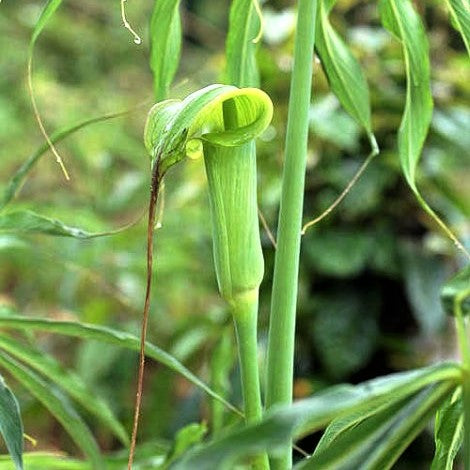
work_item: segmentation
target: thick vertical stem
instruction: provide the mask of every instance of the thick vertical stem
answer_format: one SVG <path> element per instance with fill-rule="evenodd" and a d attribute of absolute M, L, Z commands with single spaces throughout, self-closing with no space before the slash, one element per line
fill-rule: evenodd
<path fill-rule="evenodd" d="M 234 147 L 226 147 L 204 142 L 204 157 L 209 188 L 214 247 L 214 258 L 220 294 L 230 305 L 236 329 L 246 423 L 250 424 L 259 421 L 262 416 L 262 406 L 258 365 L 257 328 L 258 290 L 263 276 L 264 268 L 257 215 L 256 194 L 256 158 L 254 142 L 250 142 Z M 234 100 L 227 100 L 223 105 L 224 129 L 237 129 L 240 125 L 237 107 Z M 265 470 L 269 468 L 268 457 L 264 454 L 253 459 L 253 467 L 258 470 Z"/>
<path fill-rule="evenodd" d="M 290 93 L 283 179 L 274 274 L 268 347 L 267 388 L 266 404 L 268 408 L 280 403 L 289 404 L 292 400 L 293 365 L 299 258 L 304 186 L 307 151 L 308 129 L 308 111 L 310 106 L 314 39 L 315 33 L 316 0 L 299 0 L 298 16 L 295 43 L 294 62 Z M 283 456 L 272 461 L 272 468 L 282 470 L 291 468 L 292 462 L 290 443 L 286 448 Z"/>
<path fill-rule="evenodd" d="M 232 310 L 236 331 L 238 347 L 245 417 L 247 424 L 259 421 L 262 417 L 262 406 L 260 388 L 258 360 L 257 333 L 258 291 L 257 289 L 240 295 L 235 298 L 232 305 Z M 255 458 L 253 464 L 254 469 L 263 470 L 270 468 L 266 454 Z"/>

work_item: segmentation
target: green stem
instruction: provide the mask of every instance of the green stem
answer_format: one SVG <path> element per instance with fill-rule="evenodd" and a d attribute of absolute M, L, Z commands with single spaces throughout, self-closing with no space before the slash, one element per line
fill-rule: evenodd
<path fill-rule="evenodd" d="M 259 421 L 262 417 L 262 409 L 258 362 L 257 333 L 258 291 L 253 290 L 236 297 L 232 305 L 232 311 L 236 330 L 240 365 L 241 378 L 245 417 L 247 424 Z M 258 470 L 262 470 L 269 469 L 269 464 L 266 454 L 255 458 L 253 463 L 253 467 Z"/>
<path fill-rule="evenodd" d="M 266 405 L 268 409 L 277 404 L 287 404 L 292 402 L 293 363 L 300 246 L 301 229 L 308 134 L 308 114 L 311 96 L 313 53 L 317 0 L 299 0 L 298 14 L 295 44 L 293 73 L 291 83 L 285 151 L 285 159 L 279 221 L 277 246 L 274 273 L 268 346 L 267 371 L 267 390 Z M 289 442 L 281 457 L 272 460 L 272 469 L 277 470 L 285 470 L 292 467 L 291 446 Z"/>
<path fill-rule="evenodd" d="M 463 394 L 464 422 L 463 451 L 464 470 L 470 470 L 470 344 L 461 305 L 465 297 L 457 295 L 455 299 L 454 310 L 459 348 L 463 364 L 463 382 L 462 386 Z M 468 295 L 468 292 L 463 292 L 463 294 Z"/>

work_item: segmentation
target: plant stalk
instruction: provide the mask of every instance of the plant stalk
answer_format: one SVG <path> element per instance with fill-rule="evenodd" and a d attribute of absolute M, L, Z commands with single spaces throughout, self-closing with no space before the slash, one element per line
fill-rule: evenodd
<path fill-rule="evenodd" d="M 307 154 L 308 132 L 308 117 L 311 95 L 316 8 L 317 0 L 299 0 L 295 45 L 293 71 L 291 83 L 285 150 L 285 158 L 278 230 L 277 248 L 275 261 L 268 346 L 267 369 L 267 388 L 266 405 L 268 409 L 277 404 L 288 404 L 292 402 L 293 365 L 298 278 L 304 187 Z M 292 467 L 291 443 L 288 443 L 281 457 L 272 460 L 272 469 L 277 470 L 286 470 Z"/>
<path fill-rule="evenodd" d="M 203 141 L 205 166 L 208 181 L 213 231 L 215 268 L 220 293 L 230 306 L 236 329 L 245 415 L 246 423 L 251 424 L 260 420 L 263 412 L 261 397 L 258 364 L 257 334 L 258 292 L 263 276 L 264 268 L 258 223 L 256 197 L 256 157 L 254 141 L 231 147 L 227 147 Z M 223 118 L 225 130 L 235 130 L 243 126 L 235 100 L 230 99 L 223 102 Z M 260 454 L 253 459 L 253 467 L 257 470 L 269 470 L 269 462 L 266 454 Z"/>
<path fill-rule="evenodd" d="M 258 295 L 258 289 L 240 295 L 235 298 L 232 304 L 232 310 L 235 326 L 237 338 L 240 367 L 244 407 L 245 417 L 247 424 L 253 423 L 261 420 L 263 411 L 262 406 L 260 388 L 258 360 L 257 335 Z M 269 462 L 266 454 L 255 457 L 253 464 L 253 468 L 257 470 L 265 470 L 269 469 Z"/>

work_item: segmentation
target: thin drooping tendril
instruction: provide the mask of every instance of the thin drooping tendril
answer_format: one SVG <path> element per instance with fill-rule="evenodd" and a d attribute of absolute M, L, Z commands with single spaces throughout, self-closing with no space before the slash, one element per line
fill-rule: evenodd
<path fill-rule="evenodd" d="M 437 224 L 440 228 L 446 235 L 454 244 L 457 249 L 461 251 L 464 256 L 470 261 L 470 253 L 463 244 L 453 232 L 449 227 L 428 204 L 417 189 L 413 188 L 414 194 L 421 206 L 425 211 Z"/>
<path fill-rule="evenodd" d="M 121 6 L 121 17 L 123 24 L 123 25 L 131 34 L 134 38 L 134 43 L 138 45 L 142 44 L 142 40 L 141 38 L 132 27 L 128 21 L 126 17 L 125 6 L 125 2 L 128 0 L 121 0 L 120 4 Z"/>
<path fill-rule="evenodd" d="M 258 216 L 267 235 L 274 249 L 277 249 L 277 244 L 274 236 L 271 230 L 270 229 L 268 224 L 261 210 L 258 207 Z"/>
<path fill-rule="evenodd" d="M 141 338 L 139 360 L 139 367 L 136 393 L 132 434 L 128 462 L 128 470 L 132 470 L 132 466 L 134 458 L 137 439 L 137 434 L 142 400 L 143 384 L 145 364 L 145 351 L 146 335 L 148 322 L 153 274 L 152 265 L 153 267 L 153 244 L 155 228 L 156 211 L 158 195 L 162 176 L 160 170 L 160 159 L 158 155 L 152 169 L 152 174 L 150 194 L 147 234 L 147 275 L 146 290 L 142 321 L 141 330 Z"/>
<path fill-rule="evenodd" d="M 350 181 L 345 188 L 337 198 L 329 207 L 318 216 L 304 225 L 301 231 L 301 235 L 305 235 L 306 231 L 313 226 L 329 215 L 342 201 L 348 194 L 353 187 L 359 179 L 371 161 L 377 154 L 376 150 L 374 149 L 359 168 L 353 177 Z"/>
<path fill-rule="evenodd" d="M 44 125 L 35 99 L 32 78 L 32 68 L 33 58 L 31 53 L 28 59 L 27 74 L 27 79 L 28 91 L 33 109 L 33 112 L 41 132 L 53 154 L 55 155 L 56 161 L 60 166 L 66 180 L 69 181 L 70 177 L 68 172 L 62 159 L 54 145 L 46 130 Z"/>

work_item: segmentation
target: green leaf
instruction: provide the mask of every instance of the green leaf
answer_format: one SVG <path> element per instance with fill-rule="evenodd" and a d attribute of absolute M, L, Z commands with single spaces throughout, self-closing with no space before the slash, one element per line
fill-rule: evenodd
<path fill-rule="evenodd" d="M 240 87 L 253 86 L 259 86 L 259 76 L 256 59 L 257 44 L 252 41 L 257 37 L 260 26 L 260 21 L 258 16 L 254 7 L 254 0 L 233 0 L 231 4 L 228 33 L 226 43 L 226 65 L 225 80 L 228 84 Z"/>
<path fill-rule="evenodd" d="M 441 299 L 445 312 L 450 315 L 455 315 L 459 311 L 464 316 L 470 314 L 470 265 L 464 268 L 453 277 L 445 283 L 441 291 Z"/>
<path fill-rule="evenodd" d="M 68 226 L 59 220 L 44 216 L 28 210 L 22 210 L 20 211 L 13 211 L 0 214 L 0 232 L 29 233 L 33 233 L 57 236 L 71 237 L 81 239 L 88 239 L 117 234 L 129 228 L 129 225 L 114 230 L 103 232 L 89 232 L 77 227 Z"/>
<path fill-rule="evenodd" d="M 345 401 L 340 403 L 332 403 L 328 410 L 318 410 L 315 396 L 305 402 L 312 416 L 304 416 L 299 430 L 300 435 L 318 429 L 319 420 L 327 418 L 329 422 L 332 414 L 341 415 L 347 410 L 366 410 L 372 407 L 383 408 L 396 401 L 403 399 L 430 384 L 440 382 L 450 382 L 455 383 L 461 380 L 462 372 L 458 363 L 442 363 L 420 369 L 388 375 L 367 381 L 355 386 L 340 386 L 344 389 L 339 391 L 338 395 L 344 394 Z"/>
<path fill-rule="evenodd" d="M 40 34 L 49 20 L 54 14 L 61 4 L 61 0 L 50 0 L 43 9 L 39 18 L 35 25 L 28 48 L 27 73 L 27 78 L 28 92 L 31 102 L 36 120 L 43 135 L 56 159 L 56 161 L 60 166 L 65 177 L 68 181 L 69 176 L 65 166 L 60 156 L 51 141 L 45 128 L 41 118 L 34 94 L 33 85 L 33 57 L 35 44 Z"/>
<path fill-rule="evenodd" d="M 433 106 L 430 83 L 430 71 L 429 48 L 425 30 L 420 18 L 414 9 L 410 0 L 380 0 L 379 9 L 382 22 L 385 28 L 401 42 L 403 51 L 407 86 L 405 107 L 398 135 L 398 148 L 402 170 L 409 185 L 422 208 L 430 215 L 443 231 L 470 260 L 470 254 L 450 229 L 434 211 L 422 196 L 416 185 L 416 170 L 430 125 Z"/>
<path fill-rule="evenodd" d="M 4 208 L 19 192 L 24 181 L 29 173 L 39 160 L 50 148 L 47 142 L 45 142 L 24 162 L 9 181 L 4 191 L 3 197 L 0 203 L 0 210 Z M 89 125 L 100 122 L 127 114 L 128 111 L 104 115 L 84 120 L 68 127 L 56 131 L 51 135 L 50 139 L 53 144 L 59 142 L 75 132 Z"/>
<path fill-rule="evenodd" d="M 167 98 L 170 85 L 174 77 L 179 63 L 181 50 L 181 23 L 179 11 L 180 0 L 155 0 L 150 25 L 150 66 L 153 73 L 154 81 L 154 89 L 156 101 L 160 101 Z"/>
<path fill-rule="evenodd" d="M 465 44 L 467 50 L 470 56 L 470 8 L 468 0 L 445 0 L 449 10 L 452 21 L 456 28 L 460 33 Z"/>
<path fill-rule="evenodd" d="M 368 86 L 360 65 L 342 39 L 336 32 L 330 23 L 328 16 L 337 0 L 319 0 L 316 18 L 316 29 L 315 48 L 320 57 L 323 69 L 326 75 L 331 89 L 344 108 L 357 123 L 365 129 L 369 139 L 371 150 L 363 163 L 344 190 L 331 206 L 319 216 L 304 225 L 302 229 L 302 234 L 306 233 L 307 229 L 317 223 L 336 207 L 346 196 L 368 166 L 374 157 L 378 155 L 379 149 L 374 135 L 372 131 L 369 92 Z M 320 127 L 317 123 L 317 127 L 325 129 L 324 125 Z M 335 139 L 340 142 L 340 138 Z"/>
<path fill-rule="evenodd" d="M 62 454 L 57 454 L 42 452 L 32 452 L 24 454 L 25 469 L 30 470 L 92 470 L 92 466 L 86 461 L 66 457 Z M 0 470 L 12 470 L 11 464 L 4 456 L 0 456 Z M 115 467 L 106 466 L 106 470 L 114 469 Z"/>
<path fill-rule="evenodd" d="M 23 470 L 23 426 L 18 403 L 14 395 L 6 384 L 2 376 L 0 374 L 0 433 L 4 440 L 10 456 L 14 463 L 16 470 Z"/>
<path fill-rule="evenodd" d="M 403 407 L 404 407 L 414 399 L 408 399 L 395 403 L 378 413 L 361 411 L 333 421 L 326 430 L 314 452 L 313 456 L 295 466 L 296 470 L 312 468 L 317 469 L 334 468 L 338 470 L 343 469 L 361 468 L 363 453 L 368 451 L 377 439 L 389 425 L 390 420 L 398 414 Z"/>
<path fill-rule="evenodd" d="M 27 470 L 92 470 L 92 466 L 89 461 L 79 459 L 67 456 L 63 453 L 43 452 L 40 451 L 36 452 L 28 452 L 24 453 L 24 463 Z M 134 470 L 148 470 L 158 468 L 163 461 L 168 450 L 168 443 L 161 441 L 150 441 L 137 447 L 136 452 L 136 457 L 134 465 Z M 128 455 L 128 450 L 124 449 L 102 457 L 106 464 L 104 467 L 107 470 L 122 470 L 127 467 Z M 9 457 L 0 454 L 0 470 L 10 470 L 12 469 Z"/>
<path fill-rule="evenodd" d="M 112 344 L 135 351 L 140 351 L 140 338 L 129 333 L 111 329 L 106 327 L 77 322 L 57 321 L 46 319 L 38 319 L 12 315 L 0 316 L 0 326 L 6 328 L 45 331 L 75 337 L 82 339 L 94 340 Z M 159 362 L 175 372 L 180 374 L 190 382 L 213 398 L 220 401 L 229 409 L 235 413 L 241 415 L 240 411 L 217 394 L 191 372 L 175 358 L 151 343 L 146 342 L 146 355 L 151 358 Z"/>
<path fill-rule="evenodd" d="M 462 443 L 464 421 L 462 400 L 461 395 L 461 390 L 459 389 L 445 401 L 436 414 L 435 425 L 435 452 L 431 467 L 431 470 L 453 470 L 453 462 Z"/>
<path fill-rule="evenodd" d="M 24 362 L 29 366 L 35 369 L 64 390 L 93 415 L 95 416 L 115 434 L 126 447 L 129 443 L 128 434 L 122 425 L 116 418 L 110 408 L 93 390 L 89 389 L 79 376 L 65 369 L 51 356 L 5 336 L 0 336 L 0 348 Z"/>
<path fill-rule="evenodd" d="M 417 193 L 416 182 L 416 169 L 427 134 L 431 120 L 433 105 L 430 86 L 430 67 L 428 51 L 428 43 L 423 25 L 410 0 L 380 0 L 379 9 L 382 22 L 385 28 L 389 30 L 402 44 L 406 72 L 407 84 L 406 102 L 404 112 L 399 131 L 398 142 L 401 165 L 408 183 L 413 190 Z"/>
<path fill-rule="evenodd" d="M 61 4 L 63 0 L 49 0 L 49 1 L 42 11 L 40 16 L 36 23 L 30 40 L 29 47 L 29 55 L 32 56 L 34 46 L 39 36 L 47 23 Z"/>
<path fill-rule="evenodd" d="M 389 469 L 414 438 L 427 425 L 427 419 L 450 390 L 454 384 L 444 383 L 437 385 L 432 385 L 427 387 L 412 398 L 405 401 L 396 403 L 380 412 L 366 419 L 362 419 L 358 413 L 349 422 L 340 422 L 340 429 L 335 431 L 333 436 L 331 432 L 326 440 L 320 443 L 313 456 L 294 468 L 299 469 L 324 469 L 331 468 L 347 470 L 352 468 L 371 469 Z"/>
<path fill-rule="evenodd" d="M 456 384 L 461 378 L 462 372 L 458 364 L 444 363 L 413 371 L 399 373 L 371 380 L 356 386 L 343 385 L 335 386 L 320 392 L 309 399 L 298 401 L 291 406 L 278 408 L 268 412 L 260 423 L 231 431 L 226 435 L 188 453 L 171 467 L 178 470 L 198 468 L 215 468 L 219 469 L 232 468 L 230 465 L 239 457 L 261 453 L 266 450 L 272 455 L 292 437 L 299 438 L 322 428 L 334 419 L 350 413 L 361 412 L 367 413 L 368 409 L 375 408 L 378 412 L 418 392 L 428 385 L 441 382 L 448 388 Z"/>
<path fill-rule="evenodd" d="M 0 355 L 0 365 L 7 370 L 16 379 L 51 412 L 64 428 L 78 446 L 92 462 L 95 469 L 99 470 L 103 468 L 103 462 L 101 457 L 99 448 L 92 434 L 87 426 L 68 400 L 56 389 L 45 382 L 38 376 L 28 368 L 19 363 L 8 355 L 4 353 Z"/>
<path fill-rule="evenodd" d="M 348 113 L 365 129 L 370 139 L 376 146 L 374 137 L 372 133 L 370 103 L 368 86 L 360 65 L 342 39 L 333 28 L 328 17 L 329 12 L 335 2 L 327 2 L 320 0 L 317 15 L 316 39 L 315 46 L 332 90 Z"/>
<path fill-rule="evenodd" d="M 415 400 L 406 407 L 397 415 L 392 424 L 378 440 L 371 453 L 368 453 L 367 459 L 364 464 L 364 468 L 386 470 L 390 469 L 403 452 L 428 423 L 430 419 L 439 405 L 452 390 L 453 384 L 445 383 L 429 387 L 418 395 Z"/>

